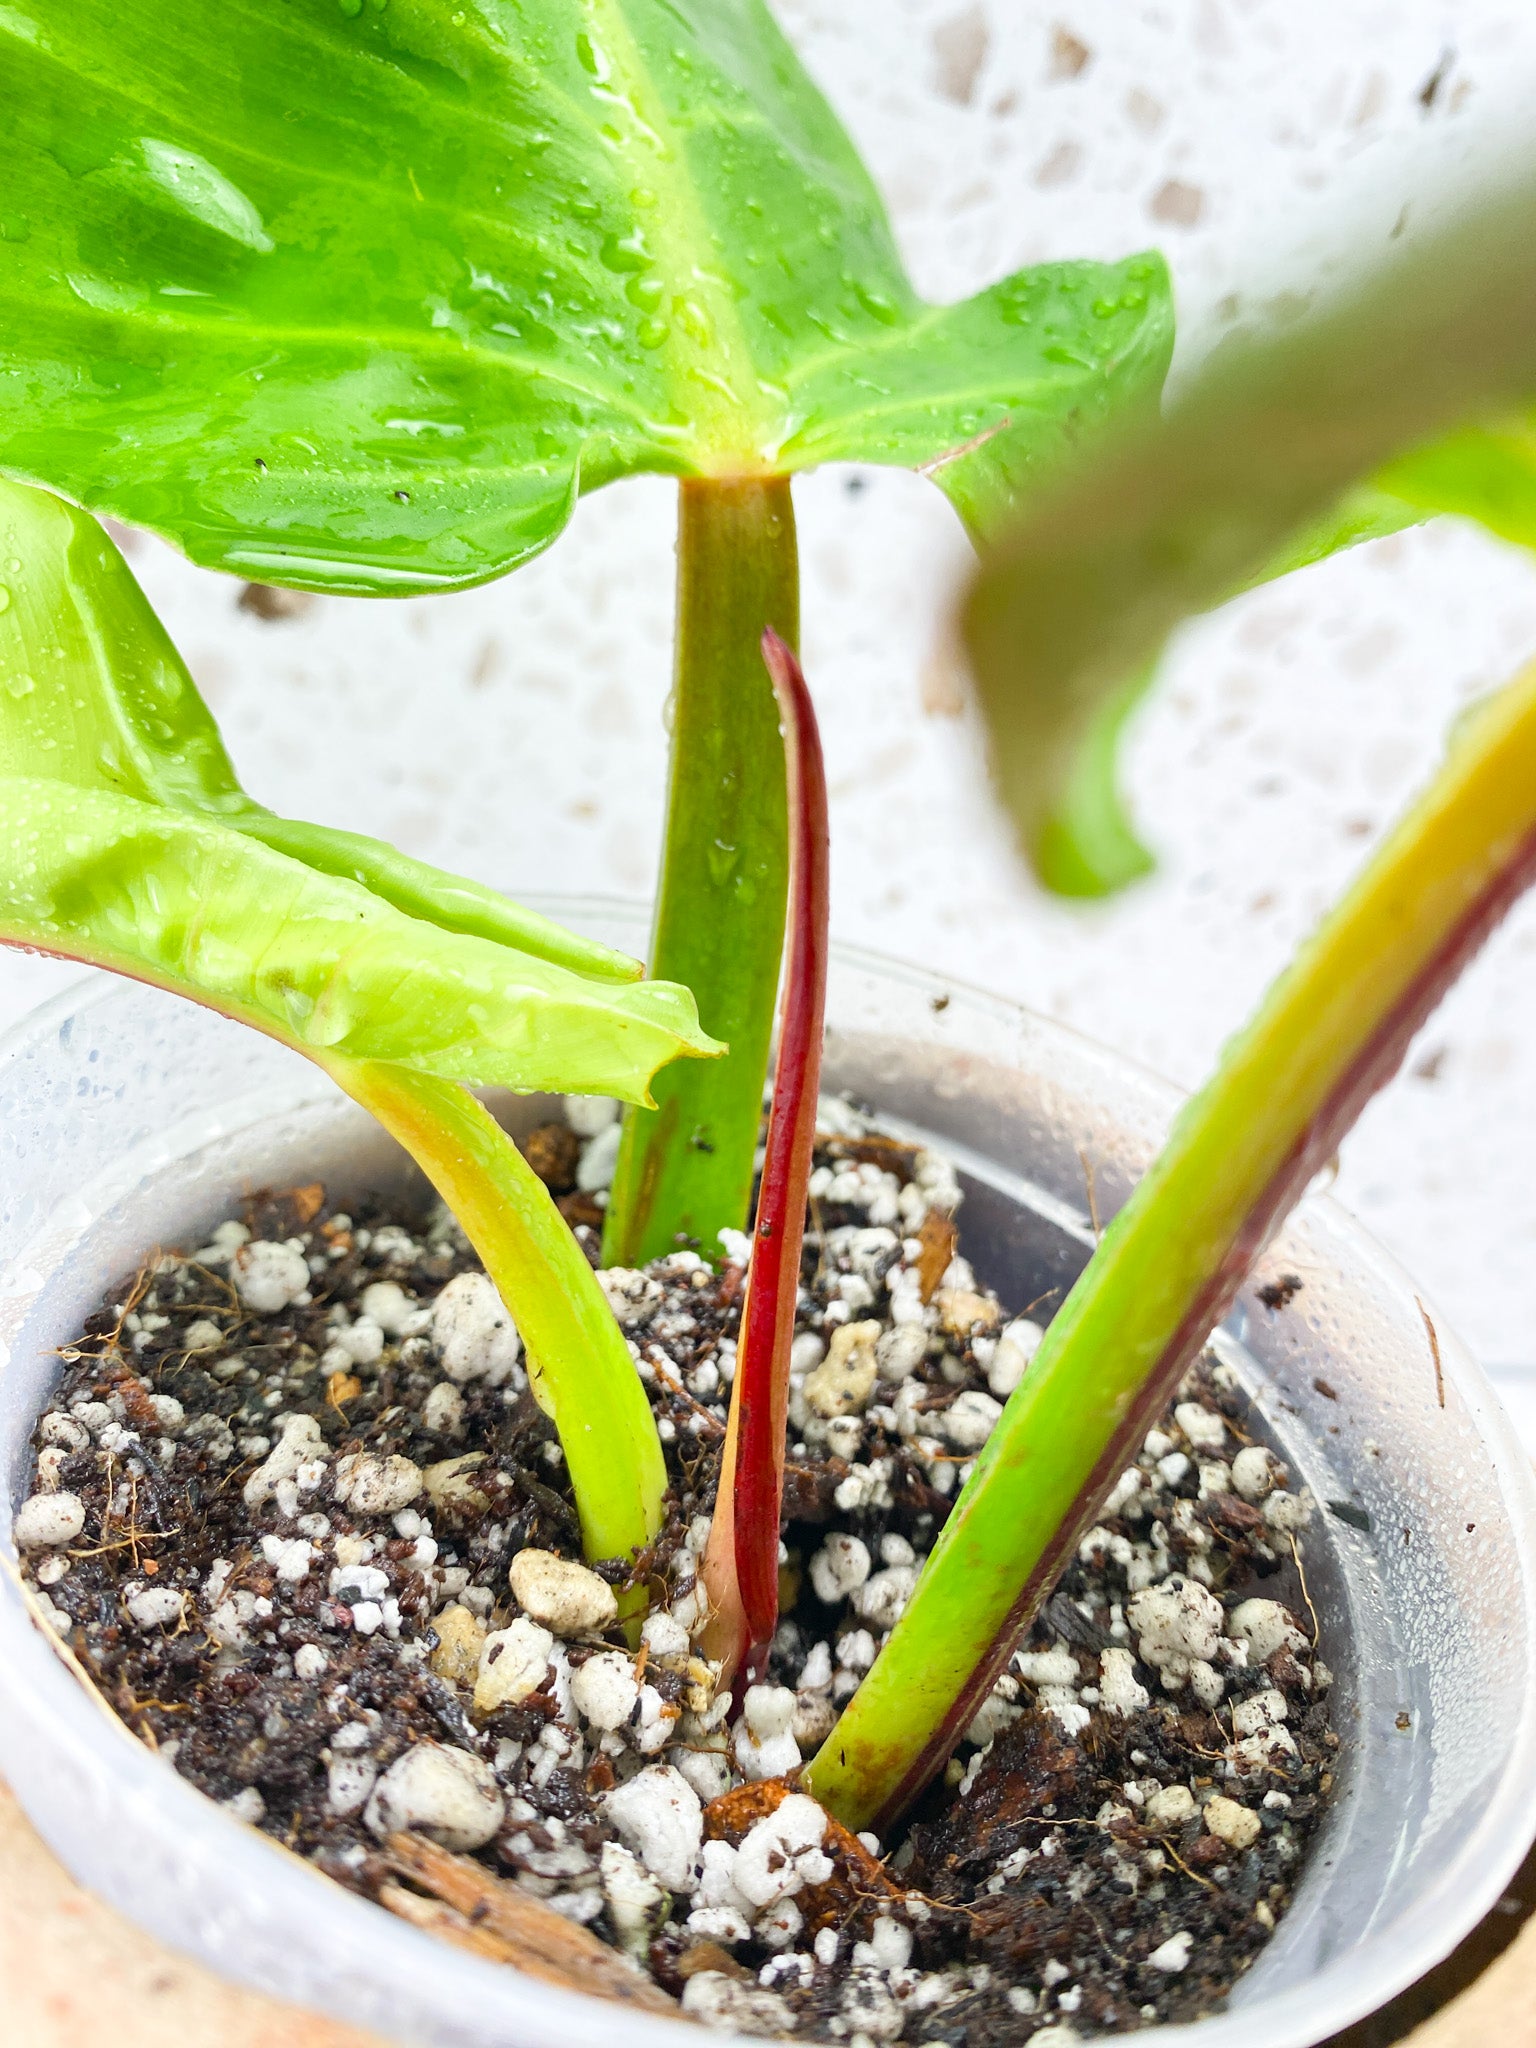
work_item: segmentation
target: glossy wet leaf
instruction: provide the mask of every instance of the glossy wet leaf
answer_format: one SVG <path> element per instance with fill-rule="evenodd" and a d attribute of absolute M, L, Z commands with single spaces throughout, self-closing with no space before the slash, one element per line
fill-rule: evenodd
<path fill-rule="evenodd" d="M 1351 295 L 1300 327 L 1217 353 L 1163 424 L 1125 423 L 1028 511 L 981 566 L 967 602 L 967 631 L 1002 793 L 1029 855 L 1047 876 L 1062 870 L 1062 796 L 1107 712 L 1182 620 L 1273 574 L 1440 510 L 1468 514 L 1513 540 L 1536 541 L 1536 433 L 1528 400 L 1536 388 L 1536 183 L 1528 178 L 1487 199 L 1422 248 L 1363 278 Z"/>
<path fill-rule="evenodd" d="M 629 1558 L 658 1534 L 666 1472 L 653 1418 L 625 1344 L 583 1251 L 517 1147 L 463 1084 L 604 1093 L 643 1103 L 655 1068 L 673 1056 L 711 1052 L 686 989 L 638 980 L 635 963 L 573 937 L 474 884 L 412 862 L 377 842 L 273 817 L 244 796 L 206 706 L 115 548 L 89 515 L 42 492 L 3 481 L 0 488 L 0 941 L 38 947 L 140 977 L 257 1027 L 310 1057 L 387 1125 L 449 1201 L 512 1313 L 562 1442 L 589 1556 Z"/>
<path fill-rule="evenodd" d="M 171 536 L 200 562 L 318 588 L 398 591 L 469 584 L 505 571 L 552 540 L 581 492 L 639 470 L 698 476 L 788 472 L 830 459 L 928 465 L 973 526 L 983 527 L 1080 433 L 1114 409 L 1156 395 L 1171 342 L 1171 302 L 1158 258 L 1028 270 L 950 309 L 923 305 L 906 279 L 873 184 L 759 0 L 237 0 L 197 8 L 160 0 L 77 0 L 69 8 L 0 7 L 0 95 L 7 109 L 0 285 L 0 465 Z"/>
<path fill-rule="evenodd" d="M 274 818 L 244 797 L 206 706 L 115 548 L 86 513 L 23 485 L 0 487 L 0 937 L 108 965 L 194 996 L 300 1047 L 335 1057 L 388 1060 L 463 1082 L 605 1093 L 643 1102 L 655 1067 L 678 1054 L 711 1051 L 686 990 L 636 980 L 634 963 L 572 937 L 474 885 L 415 864 L 376 843 Z"/>

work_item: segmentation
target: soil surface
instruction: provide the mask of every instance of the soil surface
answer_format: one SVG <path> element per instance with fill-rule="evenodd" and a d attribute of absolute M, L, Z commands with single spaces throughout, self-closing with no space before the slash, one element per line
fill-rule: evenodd
<path fill-rule="evenodd" d="M 741 2031 L 850 2042 L 1059 2043 L 1211 2011 L 1263 1945 L 1288 1902 L 1338 1748 L 1301 1569 L 1312 1503 L 1250 1432 L 1247 1403 L 1229 1369 L 1204 1359 L 1130 1470 L 938 1784 L 894 1840 L 849 1836 L 794 1786 L 901 1612 L 950 1503 L 1040 1338 L 1036 1321 L 1005 1312 L 958 1251 L 959 1189 L 948 1161 L 888 1139 L 848 1103 L 825 1101 L 803 1269 L 784 1506 L 781 1622 L 768 1675 L 736 1712 L 693 1646 L 703 1615 L 695 1568 L 707 1532 L 733 1367 L 748 1241 L 733 1238 L 718 1272 L 691 1252 L 602 1278 L 658 1417 L 673 1488 L 669 1526 L 636 1570 L 584 1567 L 559 1441 L 531 1394 L 515 1330 L 447 1213 L 331 1212 L 319 1186 L 254 1200 L 203 1247 L 159 1256 L 90 1319 L 37 1430 L 34 1491 L 16 1517 L 24 1571 L 40 1607 L 135 1732 L 204 1793 L 391 1910 L 482 1953 Z M 609 1105 L 578 1101 L 525 1145 L 592 1257 L 614 1145 Z M 652 1597 L 638 1655 L 615 1620 L 615 1593 L 633 1581 Z"/>

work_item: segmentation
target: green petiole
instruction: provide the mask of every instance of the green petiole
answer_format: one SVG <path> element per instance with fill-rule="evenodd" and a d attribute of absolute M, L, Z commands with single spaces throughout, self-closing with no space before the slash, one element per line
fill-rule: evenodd
<path fill-rule="evenodd" d="M 517 1323 L 536 1397 L 558 1429 L 589 1559 L 631 1559 L 660 1533 L 667 1476 L 655 1420 L 625 1342 L 595 1274 L 548 1190 L 483 1105 L 464 1087 L 380 1062 L 327 1062 L 333 1077 L 395 1137 L 421 1166 L 464 1230 Z"/>
<path fill-rule="evenodd" d="M 1181 1113 L 1159 1157 L 1108 1230 L 1008 1404 L 936 1545 L 909 1605 L 845 1714 L 806 1773 L 806 1788 L 850 1827 L 880 1826 L 901 1811 L 948 1755 L 1122 1470 L 1237 1291 L 1253 1258 L 1405 1053 L 1414 1031 L 1516 897 L 1536 876 L 1536 665 L 1463 722 L 1440 772 L 1229 1047 L 1215 1075 Z"/>
<path fill-rule="evenodd" d="M 760 652 L 764 629 L 772 629 L 793 648 L 798 632 L 798 558 L 788 478 L 684 482 L 679 493 L 677 612 L 671 766 L 663 860 L 652 938 L 651 973 L 702 992 L 705 1027 L 730 1048 L 722 1060 L 657 1076 L 654 1108 L 629 1111 L 604 1231 L 605 1262 L 635 1266 L 674 1249 L 679 1238 L 698 1241 L 708 1256 L 717 1250 L 719 1229 L 746 1227 L 782 950 L 788 873 L 788 827 L 778 707 Z"/>

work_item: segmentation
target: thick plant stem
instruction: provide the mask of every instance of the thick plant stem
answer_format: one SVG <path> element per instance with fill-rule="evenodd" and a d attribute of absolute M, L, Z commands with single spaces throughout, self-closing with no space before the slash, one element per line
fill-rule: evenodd
<path fill-rule="evenodd" d="M 1158 1158 L 1108 1230 L 1006 1408 L 936 1544 L 911 1601 L 849 1708 L 806 1773 L 806 1788 L 850 1827 L 885 1826 L 942 1765 L 1136 1448 L 1233 1298 L 1253 1260 L 1374 1093 L 1393 1073 L 1432 1006 L 1536 873 L 1536 665 L 1466 721 L 1443 768 L 1229 1047 L 1210 1083 L 1184 1108 Z"/>
<path fill-rule="evenodd" d="M 655 1422 L 631 1357 L 596 1277 L 547 1189 L 478 1099 L 461 1086 L 386 1062 L 327 1062 L 335 1080 L 380 1121 L 421 1166 L 465 1230 L 522 1336 L 534 1392 L 559 1431 L 589 1559 L 631 1559 L 653 1541 L 662 1526 L 666 1471 Z"/>
<path fill-rule="evenodd" d="M 664 848 L 649 971 L 693 989 L 706 1028 L 730 1047 L 724 1059 L 661 1073 L 653 1084 L 655 1110 L 629 1110 L 603 1238 L 605 1262 L 632 1266 L 695 1239 L 708 1257 L 718 1253 L 718 1231 L 746 1227 L 783 941 L 788 867 L 786 795 L 778 709 L 761 653 L 761 636 L 770 627 L 793 648 L 798 636 L 798 561 L 788 479 L 687 480 L 680 484 L 676 643 L 672 708 L 672 760 Z"/>

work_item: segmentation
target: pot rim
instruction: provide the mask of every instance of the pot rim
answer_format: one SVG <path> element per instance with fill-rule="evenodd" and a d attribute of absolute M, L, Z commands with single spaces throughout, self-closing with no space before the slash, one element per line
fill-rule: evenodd
<path fill-rule="evenodd" d="M 132 1805 L 179 1817 L 176 1832 L 217 1838 L 219 1858 L 245 1898 L 259 1898 L 273 1923 L 308 1924 L 325 1915 L 327 1950 L 342 1981 L 373 1975 L 368 1958 L 387 1950 L 397 1969 L 403 1959 L 416 1988 L 443 2012 L 477 2008 L 528 2048 L 610 2048 L 616 2012 L 610 2003 L 457 1951 L 354 1895 L 259 1831 L 235 1820 L 154 1757 L 98 1695 L 70 1671 L 56 1646 L 27 1616 L 6 1577 L 0 1577 L 0 1631 L 15 1638 L 9 1665 L 0 1659 L 0 1694 L 9 1690 L 87 1781 L 104 1769 L 126 1783 Z M 1303 2048 L 1376 2010 L 1440 1961 L 1492 1909 L 1536 1830 L 1536 1713 L 1527 1711 L 1477 1820 L 1431 1888 L 1393 1919 L 1391 1943 L 1350 1953 L 1264 2001 L 1150 2031 L 1169 2048 L 1217 2048 L 1224 2025 L 1262 2048 Z M 1499 1401 L 1479 1368 L 1438 1318 L 1446 1382 L 1467 1406 L 1509 1515 L 1520 1571 L 1519 1609 L 1526 1625 L 1528 1678 L 1536 1661 L 1536 1475 Z M 1146 1066 L 1065 1025 L 956 976 L 936 974 L 866 948 L 837 944 L 837 959 L 923 993 L 955 995 L 998 1020 L 1098 1055 L 1154 1091 L 1166 1112 L 1185 1094 Z M 125 994 L 122 978 L 88 968 L 0 1036 L 1 1066 L 73 1017 Z M 1317 1196 L 1306 1204 L 1333 1243 L 1411 1295 L 1418 1292 L 1390 1254 L 1331 1196 Z M 519 899 L 571 922 L 646 920 L 649 910 L 633 899 L 529 894 Z M 645 2048 L 685 2048 L 701 2039 L 695 2022 L 625 2011 L 626 2036 Z M 336 2015 L 358 2022 L 356 2010 L 330 2004 Z M 114 1731 L 103 1754 L 102 1721 Z M 1506 1817 L 1511 1809 L 1525 1817 L 1517 1828 Z M 13 1787 L 25 1808 L 27 1788 Z"/>

